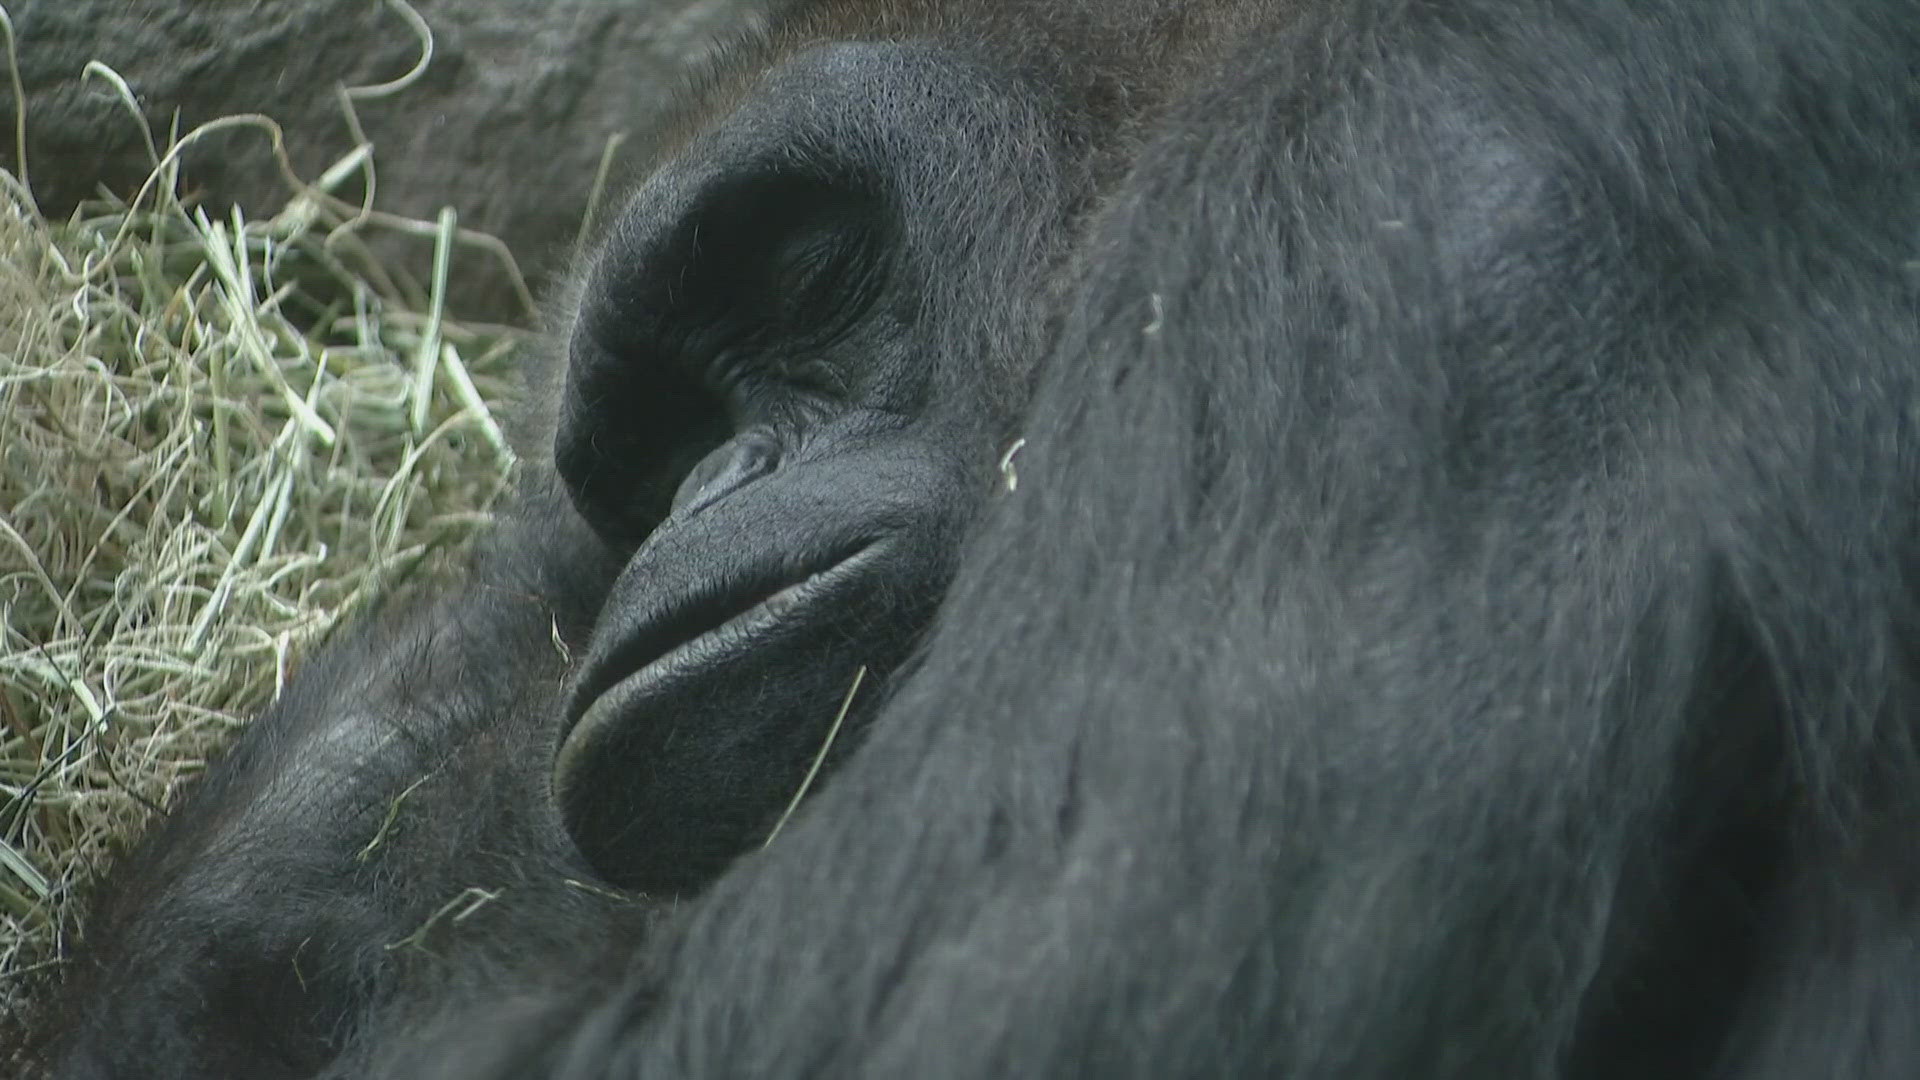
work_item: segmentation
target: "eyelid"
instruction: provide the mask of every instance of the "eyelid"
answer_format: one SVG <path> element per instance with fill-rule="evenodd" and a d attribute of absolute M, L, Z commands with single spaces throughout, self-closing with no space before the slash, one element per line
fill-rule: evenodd
<path fill-rule="evenodd" d="M 795 388 L 837 398 L 845 398 L 851 390 L 839 366 L 826 357 L 815 356 L 797 364 L 785 365 L 780 373 L 783 381 Z"/>

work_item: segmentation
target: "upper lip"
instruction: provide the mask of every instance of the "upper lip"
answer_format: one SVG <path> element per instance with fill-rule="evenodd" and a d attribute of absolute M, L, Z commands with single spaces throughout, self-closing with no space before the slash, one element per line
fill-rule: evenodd
<path fill-rule="evenodd" d="M 793 609 L 834 584 L 856 575 L 861 564 L 870 560 L 878 544 L 868 538 L 833 547 L 823 556 L 801 560 L 789 558 L 769 559 L 749 571 L 704 589 L 671 598 L 656 612 L 606 648 L 593 647 L 576 676 L 566 704 L 564 737 L 579 723 L 594 703 L 614 688 L 643 673 L 661 674 L 694 646 L 724 631 L 752 632 L 756 628 L 778 624 Z"/>

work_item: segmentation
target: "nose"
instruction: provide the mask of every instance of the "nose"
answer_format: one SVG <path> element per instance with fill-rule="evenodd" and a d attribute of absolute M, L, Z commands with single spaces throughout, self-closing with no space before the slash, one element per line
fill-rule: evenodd
<path fill-rule="evenodd" d="M 682 481 L 673 499 L 671 511 L 674 516 L 684 516 L 700 510 L 774 470 L 780 460 L 780 445 L 771 435 L 760 431 L 748 431 L 735 436 L 704 457 Z"/>

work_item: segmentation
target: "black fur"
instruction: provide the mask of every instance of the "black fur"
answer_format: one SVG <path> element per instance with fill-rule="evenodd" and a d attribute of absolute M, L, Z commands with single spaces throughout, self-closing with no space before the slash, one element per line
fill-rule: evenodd
<path fill-rule="evenodd" d="M 70 993 L 44 1015 L 55 1076 L 1088 1076 L 1902 1078 L 1920 1075 L 1920 608 L 1920 4 L 1909 0 L 1350 0 L 1337 4 L 977 4 L 826 7 L 714 78 L 675 157 L 642 191 L 586 282 L 555 433 L 578 519 L 536 455 L 524 508 L 480 555 L 474 582 L 323 657 L 111 882 Z M 720 641 L 711 692 L 672 717 L 610 709 L 618 737 L 574 755 L 588 801 L 552 798 L 545 767 L 598 681 L 566 670 L 554 637 L 609 669 L 658 581 L 736 572 L 737 552 L 838 534 L 835 512 L 906 529 L 885 608 L 806 641 L 829 659 L 749 709 L 726 679 L 761 654 Z M 743 857 L 817 749 L 845 667 L 913 630 L 951 573 L 924 644 L 777 842 Z M 795 411 L 770 474 L 732 437 L 757 408 Z M 694 508 L 753 505 L 810 510 L 738 514 L 764 532 L 693 545 Z M 698 716 L 673 777 L 644 777 L 663 722 Z M 698 895 L 670 909 L 604 895 L 607 879 Z M 993 498 L 995 452 L 1019 432 L 1018 487 Z M 731 819 L 683 775 L 718 777 L 751 808 Z M 624 769 L 647 799 L 630 822 L 606 798 Z M 492 894 L 466 920 L 433 916 L 472 885 Z M 815 440 L 872 410 L 898 423 Z M 843 291 L 868 305 L 837 323 Z"/>

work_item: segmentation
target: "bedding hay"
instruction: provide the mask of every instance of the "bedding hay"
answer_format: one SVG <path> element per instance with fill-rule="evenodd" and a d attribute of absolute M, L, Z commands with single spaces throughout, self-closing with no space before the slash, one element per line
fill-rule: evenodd
<path fill-rule="evenodd" d="M 327 192 L 373 167 L 364 146 L 309 186 L 288 173 L 289 204 L 265 221 L 207 212 L 179 194 L 178 152 L 196 134 L 156 149 L 154 180 L 128 202 L 104 198 L 55 223 L 38 213 L 22 178 L 0 172 L 0 1012 L 66 951 L 87 881 L 281 687 L 298 660 L 346 616 L 404 578 L 454 556 L 504 487 L 512 459 L 494 417 L 512 386 L 511 361 L 523 331 L 450 322 L 440 314 L 454 262 L 498 257 L 452 221 L 404 223 L 334 199 Z M 437 245 L 434 280 L 416 284 L 380 265 L 360 241 L 366 230 L 395 227 L 425 234 Z M 280 132 L 262 117 L 236 117 L 210 128 L 254 127 L 279 147 Z M 110 71 L 92 73 L 131 98 Z"/>

